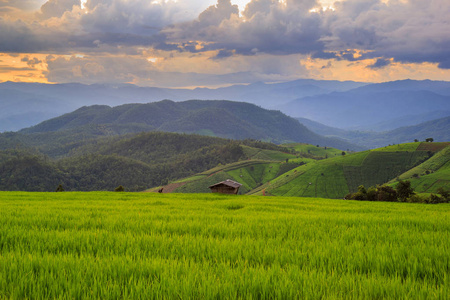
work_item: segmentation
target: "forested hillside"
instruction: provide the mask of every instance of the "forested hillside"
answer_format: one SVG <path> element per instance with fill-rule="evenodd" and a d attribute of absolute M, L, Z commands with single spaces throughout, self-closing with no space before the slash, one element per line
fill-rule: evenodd
<path fill-rule="evenodd" d="M 56 143 L 28 148 L 24 146 L 0 151 L 0 190 L 49 191 L 53 191 L 60 184 L 67 190 L 82 190 L 86 191 L 101 190 L 113 190 L 120 185 L 124 186 L 126 190 L 137 191 L 158 185 L 165 184 L 169 181 L 188 176 L 210 169 L 220 164 L 226 164 L 249 158 L 243 147 L 259 149 L 269 149 L 273 151 L 290 151 L 277 145 L 251 140 L 237 141 L 205 136 L 155 132 L 130 135 L 108 137 L 83 141 L 71 141 L 58 147 Z M 0 140 L 8 140 L 3 135 L 9 136 L 12 134 L 2 134 Z M 14 146 L 14 140 L 9 145 Z"/>
<path fill-rule="evenodd" d="M 182 102 L 176 102 L 166 100 L 158 102 L 145 104 L 129 104 L 113 107 L 96 105 L 96 106 L 83 107 L 75 111 L 53 119 L 48 120 L 37 125 L 20 131 L 21 134 L 31 134 L 57 132 L 68 130 L 72 130 L 72 134 L 78 135 L 85 134 L 86 130 L 95 126 L 101 126 L 105 129 L 103 134 L 107 135 L 118 133 L 149 131 L 155 130 L 184 133 L 191 133 L 236 139 L 244 139 L 249 138 L 277 143 L 296 142 L 324 145 L 341 149 L 362 150 L 360 147 L 336 138 L 326 138 L 310 131 L 296 120 L 278 111 L 267 110 L 249 103 L 226 101 L 206 101 L 194 100 Z M 89 129 L 86 134 L 94 134 Z"/>

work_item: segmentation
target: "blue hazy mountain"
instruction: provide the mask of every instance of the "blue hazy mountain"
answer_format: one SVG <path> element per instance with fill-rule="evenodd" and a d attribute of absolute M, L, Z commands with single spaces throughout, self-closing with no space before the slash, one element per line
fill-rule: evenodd
<path fill-rule="evenodd" d="M 237 85 L 214 89 L 203 88 L 189 89 L 171 89 L 147 87 L 140 87 L 133 85 L 121 85 L 117 86 L 103 84 L 85 85 L 76 83 L 62 84 L 21 83 L 5 82 L 0 84 L 0 131 L 14 131 L 31 126 L 50 118 L 70 112 L 80 107 L 101 104 L 113 106 L 129 103 L 146 103 L 169 99 L 176 101 L 181 101 L 194 99 L 207 100 L 227 100 L 242 101 L 256 104 L 263 107 L 276 109 L 280 105 L 301 97 L 316 95 L 336 91 L 344 91 L 359 87 L 366 83 L 330 81 L 318 81 L 305 79 L 288 82 L 271 84 L 257 83 L 246 85 Z"/>
<path fill-rule="evenodd" d="M 291 116 L 305 118 L 319 122 L 329 126 L 346 129 L 381 131 L 390 130 L 398 127 L 417 124 L 450 115 L 450 82 L 417 81 L 407 80 L 401 81 L 368 85 L 347 91 L 324 94 L 299 98 L 281 106 L 280 110 Z"/>
<path fill-rule="evenodd" d="M 314 132 L 324 136 L 343 139 L 363 147 L 370 148 L 377 148 L 392 144 L 398 144 L 412 142 L 415 140 L 423 141 L 428 138 L 433 138 L 434 141 L 441 142 L 450 141 L 450 117 L 445 117 L 434 120 L 425 122 L 415 125 L 402 127 L 391 130 L 380 132 L 368 131 L 346 130 L 332 127 L 304 118 L 298 118 L 299 122 L 306 126 L 309 129 Z"/>

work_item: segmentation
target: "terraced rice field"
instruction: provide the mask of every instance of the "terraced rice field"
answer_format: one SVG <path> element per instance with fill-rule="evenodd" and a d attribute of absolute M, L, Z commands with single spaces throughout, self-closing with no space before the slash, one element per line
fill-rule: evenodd
<path fill-rule="evenodd" d="M 228 196 L 205 194 L 103 193 L 41 193 L 1 192 L 0 200 L 0 299 L 80 299 L 84 298 L 111 299 L 187 298 L 192 299 L 242 298 L 249 299 L 324 299 L 447 299 L 450 292 L 450 204 L 432 205 L 331 200 L 315 198 Z"/>

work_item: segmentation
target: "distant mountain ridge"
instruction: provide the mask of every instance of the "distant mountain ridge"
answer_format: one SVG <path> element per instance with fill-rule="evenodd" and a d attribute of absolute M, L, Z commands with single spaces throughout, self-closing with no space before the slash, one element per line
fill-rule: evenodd
<path fill-rule="evenodd" d="M 0 131 L 14 131 L 37 124 L 51 117 L 55 117 L 72 111 L 83 106 L 102 105 L 115 106 L 128 103 L 146 103 L 170 99 L 176 101 L 182 101 L 194 99 L 203 100 L 228 100 L 250 102 L 268 108 L 276 108 L 281 104 L 301 97 L 315 95 L 337 91 L 344 91 L 366 85 L 366 83 L 347 81 L 343 82 L 337 81 L 325 81 L 306 79 L 287 82 L 268 84 L 260 82 L 247 85 L 236 85 L 213 89 L 207 88 L 185 89 L 178 89 L 147 87 L 141 87 L 129 84 L 116 85 L 99 84 L 87 85 L 76 83 L 56 84 L 0 82 L 0 113 Z M 30 105 L 22 105 L 26 102 Z"/>
<path fill-rule="evenodd" d="M 158 102 L 143 104 L 129 104 L 113 107 L 98 105 L 81 108 L 71 113 L 45 121 L 35 126 L 19 131 L 23 134 L 33 134 L 49 132 L 58 132 L 68 130 L 75 131 L 78 127 L 81 132 L 88 125 L 105 125 L 124 126 L 131 129 L 127 132 L 154 131 L 164 131 L 182 133 L 194 133 L 234 139 L 244 139 L 248 138 L 281 143 L 289 141 L 323 145 L 343 149 L 360 150 L 360 147 L 336 138 L 325 138 L 311 131 L 294 119 L 278 111 L 272 111 L 261 108 L 253 104 L 242 102 L 211 100 L 194 100 L 179 102 L 166 100 Z"/>
<path fill-rule="evenodd" d="M 410 90 L 374 91 L 372 86 L 360 88 L 345 92 L 335 92 L 328 94 L 300 98 L 282 106 L 280 110 L 292 116 L 301 117 L 316 121 L 329 126 L 346 129 L 368 130 L 372 130 L 380 123 L 399 119 L 413 115 L 426 115 L 431 119 L 425 120 L 428 121 L 433 119 L 432 113 L 437 111 L 448 112 L 445 116 L 450 115 L 450 96 L 443 95 L 430 91 L 423 90 L 417 91 Z M 407 124 L 414 125 L 421 122 L 419 121 Z M 395 128 L 385 128 L 385 130 L 396 129 Z M 405 126 L 401 124 L 395 124 L 398 126 Z"/>
<path fill-rule="evenodd" d="M 411 142 L 415 140 L 423 141 L 428 138 L 432 138 L 437 142 L 441 142 L 450 141 L 450 117 L 445 117 L 430 121 L 421 123 L 417 125 L 407 126 L 401 127 L 393 130 L 381 132 L 365 131 L 353 131 L 330 127 L 317 122 L 302 118 L 298 118 L 299 121 L 312 131 L 319 134 L 330 137 L 335 137 L 350 141 L 364 147 L 373 148 L 377 148 L 392 144 L 398 144 Z"/>
<path fill-rule="evenodd" d="M 280 110 L 289 116 L 307 118 L 333 127 L 357 130 L 385 131 L 450 116 L 450 82 L 425 80 L 405 80 L 371 84 L 359 82 L 326 81 L 307 79 L 278 83 L 266 83 L 258 82 L 247 85 L 236 85 L 213 89 L 207 88 L 185 89 L 176 89 L 149 87 L 140 87 L 132 85 L 111 85 L 103 84 L 85 85 L 76 83 L 58 84 L 21 83 L 8 82 L 0 83 L 0 131 L 16 131 L 85 106 L 98 105 L 115 106 L 130 103 L 147 103 L 170 99 L 174 101 L 199 100 L 228 100 L 252 103 L 268 109 Z"/>

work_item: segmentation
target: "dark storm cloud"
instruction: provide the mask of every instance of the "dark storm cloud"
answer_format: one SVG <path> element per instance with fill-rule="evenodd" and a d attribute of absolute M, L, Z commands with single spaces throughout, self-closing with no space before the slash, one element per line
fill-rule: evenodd
<path fill-rule="evenodd" d="M 407 63 L 436 62 L 440 68 L 450 68 L 450 5 L 448 0 L 411 0 L 407 1 L 391 0 L 386 4 L 379 0 L 348 0 L 335 3 L 335 10 L 309 12 L 319 6 L 317 0 L 252 0 L 239 15 L 238 7 L 229 0 L 221 0 L 206 9 L 194 19 L 192 13 L 187 13 L 188 1 L 154 3 L 148 0 L 88 0 L 85 4 L 88 10 L 81 12 L 81 0 L 48 0 L 40 9 L 37 15 L 38 21 L 13 20 L 0 16 L 0 52 L 28 53 L 48 51 L 58 53 L 78 51 L 128 51 L 127 47 L 143 46 L 163 50 L 175 50 L 195 53 L 216 50 L 216 58 L 226 58 L 231 56 L 264 54 L 281 55 L 299 54 L 310 55 L 315 58 L 346 60 L 379 59 L 372 67 L 380 67 L 389 61 Z M 2 9 L 18 8 L 17 1 L 5 0 L 0 3 Z M 26 3 L 36 5 L 37 1 L 27 0 Z"/>
<path fill-rule="evenodd" d="M 217 5 L 210 7 L 201 14 L 197 20 L 173 26 L 164 30 L 170 40 L 178 41 L 191 40 L 204 41 L 209 43 L 202 49 L 206 51 L 215 50 L 233 51 L 237 54 L 252 55 L 259 52 L 282 55 L 296 53 L 305 54 L 324 49 L 321 40 L 322 32 L 320 13 L 310 14 L 309 10 L 319 5 L 315 0 L 299 1 L 287 1 L 286 4 L 277 1 L 263 0 L 255 0 L 248 4 L 243 14 L 245 18 L 239 18 L 237 6 L 231 4 L 230 0 L 220 0 Z"/>
<path fill-rule="evenodd" d="M 310 13 L 311 9 L 318 6 L 315 0 L 289 0 L 282 3 L 275 0 L 252 0 L 242 13 L 243 17 L 238 17 L 236 10 L 229 0 L 220 0 L 218 4 L 207 9 L 197 20 L 172 26 L 163 31 L 171 41 L 193 40 L 206 42 L 207 46 L 203 47 L 202 51 L 219 50 L 218 58 L 231 51 L 236 54 L 251 55 L 258 53 L 266 53 L 280 55 L 297 54 L 311 54 L 313 58 L 335 59 L 352 61 L 373 58 L 382 58 L 376 66 L 392 58 L 397 62 L 412 63 L 432 62 L 438 64 L 440 68 L 450 68 L 450 24 L 447 19 L 450 14 L 450 5 L 447 0 L 432 0 L 428 1 L 416 0 L 405 1 L 393 0 L 386 4 L 379 0 L 349 0 L 336 3 L 336 10 L 322 12 Z M 198 47 L 180 47 L 186 51 L 199 51 Z M 354 51 L 349 49 L 358 50 L 358 56 Z"/>
<path fill-rule="evenodd" d="M 373 69 L 377 69 L 382 68 L 391 64 L 391 61 L 387 59 L 379 58 L 378 58 L 374 64 L 367 66 L 369 68 Z"/>
<path fill-rule="evenodd" d="M 175 49 L 179 47 L 166 43 L 165 35 L 160 33 L 161 29 L 178 20 L 184 20 L 186 12 L 174 2 L 155 4 L 147 0 L 135 0 L 131 1 L 117 0 L 87 1 L 86 5 L 90 10 L 81 11 L 81 0 L 51 0 L 44 3 L 36 15 L 37 20 L 33 21 L 11 20 L 0 15 L 0 52 L 12 52 L 23 53 L 48 51 L 67 52 L 84 50 L 95 51 L 99 44 L 115 47 L 120 46 L 157 46 L 162 49 Z"/>
<path fill-rule="evenodd" d="M 417 0 L 411 0 L 406 2 L 395 0 L 391 0 L 387 5 L 377 0 L 360 1 L 354 0 L 336 3 L 336 11 L 327 15 L 325 20 L 329 33 L 327 45 L 328 50 L 340 51 L 342 49 L 358 49 L 368 51 L 360 58 L 394 58 L 396 62 L 413 63 L 427 62 L 438 63 L 440 68 L 449 68 L 450 46 L 450 24 L 448 20 L 450 13 L 450 5 L 448 0 L 431 0 L 427 1 Z"/>
<path fill-rule="evenodd" d="M 38 30 L 35 29 L 41 25 L 37 24 L 35 28 L 33 28 L 28 24 L 20 20 L 14 21 L 6 20 L 0 17 L 0 41 L 2 41 L 0 44 L 0 52 L 34 52 L 42 50 L 48 47 L 48 45 L 45 41 L 46 37 L 41 34 L 38 34 Z"/>

